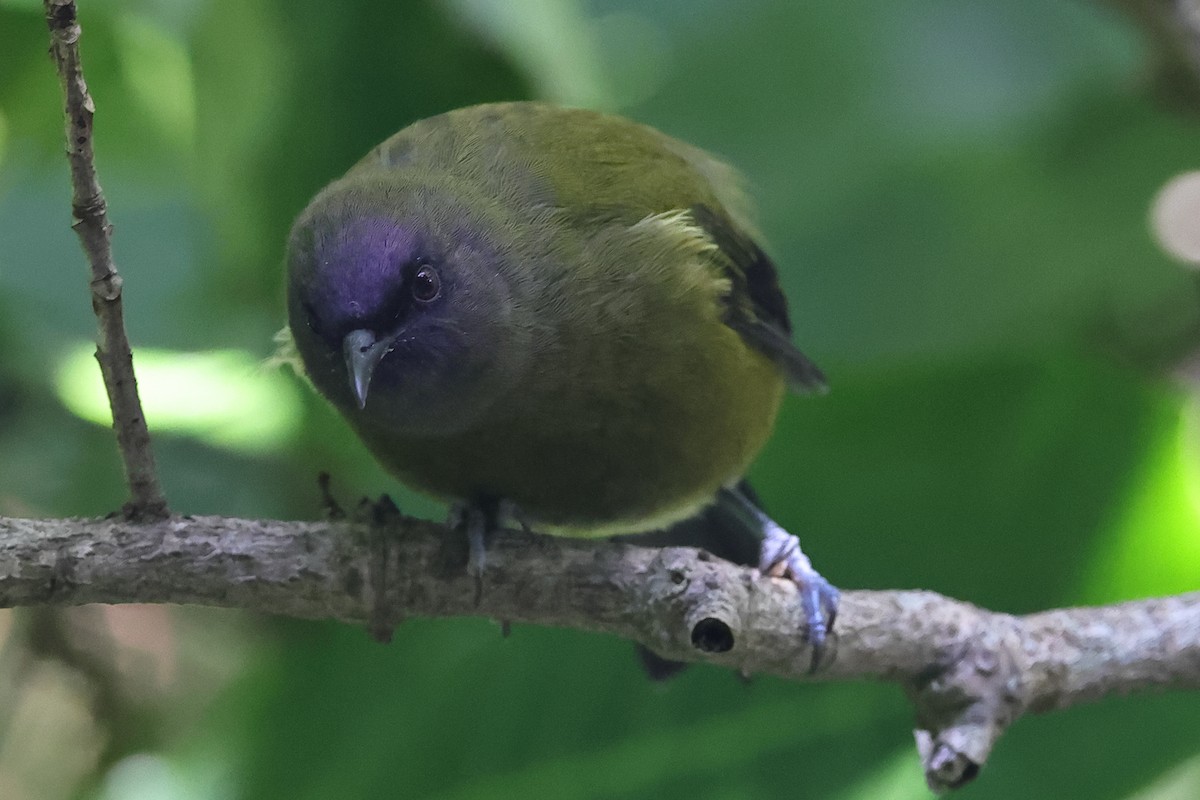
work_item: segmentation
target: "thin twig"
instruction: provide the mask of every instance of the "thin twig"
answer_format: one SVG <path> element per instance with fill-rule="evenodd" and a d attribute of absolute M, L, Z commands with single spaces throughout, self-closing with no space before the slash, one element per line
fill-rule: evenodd
<path fill-rule="evenodd" d="M 113 414 L 114 428 L 130 494 L 124 513 L 132 519 L 160 519 L 168 515 L 167 503 L 159 485 L 150 438 L 138 394 L 131 353 L 123 322 L 122 281 L 114 263 L 111 247 L 112 228 L 108 220 L 106 202 L 96 173 L 92 140 L 94 105 L 82 72 L 78 43 L 82 31 L 76 20 L 76 3 L 63 0 L 44 0 L 44 5 L 51 38 L 51 52 L 64 91 L 67 153 L 71 171 L 73 224 L 90 264 L 93 308 L 99 323 L 99 339 L 96 353 Z"/>
<path fill-rule="evenodd" d="M 0 607 L 91 603 L 195 603 L 297 617 L 369 624 L 376 634 L 410 616 L 477 616 L 608 633 L 640 642 L 663 657 L 679 661 L 703 661 L 750 673 L 767 673 L 798 680 L 880 680 L 901 685 L 914 705 L 919 748 L 930 785 L 939 791 L 961 785 L 975 776 L 1003 731 L 1023 714 L 1061 709 L 1109 695 L 1149 689 L 1200 689 L 1200 592 L 1095 608 L 1064 609 L 1020 617 L 992 612 L 926 591 L 849 591 L 842 596 L 833 659 L 815 676 L 809 675 L 810 652 L 803 636 L 803 616 L 793 583 L 762 576 L 691 548 L 652 549 L 601 541 L 571 540 L 508 530 L 493 543 L 477 606 L 475 581 L 466 573 L 466 542 L 444 526 L 398 516 L 373 526 L 359 522 L 292 523 L 207 517 L 173 518 L 146 526 L 114 520 L 32 520 L 0 518 Z"/>

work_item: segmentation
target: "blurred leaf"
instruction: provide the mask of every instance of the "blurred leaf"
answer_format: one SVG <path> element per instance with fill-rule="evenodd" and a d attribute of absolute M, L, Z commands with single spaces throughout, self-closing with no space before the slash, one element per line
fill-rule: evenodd
<path fill-rule="evenodd" d="M 1191 800 L 1200 795 L 1200 755 L 1197 755 L 1170 770 L 1144 789 L 1129 796 L 1127 800 Z"/>
<path fill-rule="evenodd" d="M 794 398 L 786 404 L 777 431 L 752 475 L 772 514 L 799 536 L 826 576 L 844 587 L 932 589 L 1002 611 L 1027 612 L 1067 602 L 1088 564 L 1088 554 L 1133 489 L 1151 441 L 1176 432 L 1180 397 L 1168 387 L 1149 384 L 1137 373 L 1069 352 L 1041 358 L 979 359 L 972 363 L 832 374 L 832 393 L 822 398 Z M 1171 524 L 1155 518 L 1149 524 Z"/>
<path fill-rule="evenodd" d="M 253 741 L 239 745 L 245 797 L 323 798 L 327 797 L 524 796 L 535 786 L 555 797 L 677 796 L 681 783 L 762 770 L 759 782 L 775 788 L 793 782 L 791 776 L 763 765 L 809 747 L 827 751 L 830 735 L 840 735 L 874 751 L 878 716 L 882 711 L 895 733 L 886 746 L 905 736 L 900 695 L 876 688 L 838 687 L 803 689 L 765 678 L 740 687 L 736 677 L 719 670 L 696 669 L 664 688 L 643 677 L 628 644 L 605 637 L 521 627 L 502 640 L 495 626 L 471 620 L 406 621 L 392 644 L 381 648 L 362 632 L 331 625 L 288 624 L 276 671 L 260 683 L 248 718 L 256 720 Z M 846 774 L 839 770 L 821 782 L 838 781 Z"/>
<path fill-rule="evenodd" d="M 292 220 L 322 186 L 338 177 L 373 146 L 412 121 L 462 105 L 489 100 L 520 99 L 526 89 L 508 62 L 483 48 L 430 1 L 398 3 L 390 13 L 381 15 L 377 4 L 364 0 L 335 4 L 309 0 L 263 4 L 253 11 L 232 0 L 216 0 L 206 5 L 195 38 L 198 104 L 214 112 L 200 115 L 200 139 L 212 138 L 210 152 L 225 169 L 207 173 L 205 197 L 220 236 L 222 269 L 214 275 L 222 289 L 211 296 L 212 302 L 282 306 L 279 284 L 282 246 Z M 230 82 L 239 86 L 245 73 L 249 97 L 233 104 L 234 126 L 223 123 Z M 239 160 L 227 164 L 224 153 L 232 153 Z"/>
<path fill-rule="evenodd" d="M 153 121 L 160 134 L 169 140 L 180 151 L 190 153 L 194 140 L 196 111 L 190 57 L 181 41 L 173 37 L 148 19 L 125 13 L 116 20 L 117 52 L 120 57 L 123 76 L 132 96 L 141 102 L 144 115 Z"/>
<path fill-rule="evenodd" d="M 278 369 L 268 369 L 259 359 L 240 351 L 212 351 L 189 354 L 141 348 L 134 353 L 143 410 L 155 430 L 190 435 L 214 445 L 249 452 L 274 450 L 291 438 L 298 421 L 300 410 L 296 384 Z M 95 346 L 83 345 L 72 349 L 57 367 L 58 396 L 73 413 L 93 423 L 111 427 L 112 415 L 94 356 Z"/>
<path fill-rule="evenodd" d="M 1146 694 L 1114 699 L 1057 713 L 1023 719 L 999 742 L 980 778 L 961 794 L 967 800 L 1010 800 L 1015 797 L 1090 798 L 1097 800 L 1120 800 L 1200 752 L 1200 732 L 1194 723 L 1200 713 L 1200 697 L 1194 692 L 1174 692 L 1166 695 Z M 1135 736 L 1114 736 L 1116 730 L 1136 732 Z"/>
<path fill-rule="evenodd" d="M 598 61 L 595 38 L 583 13 L 582 0 L 510 0 L 504 3 L 496 3 L 485 0 L 443 0 L 444 4 L 455 12 L 483 39 L 499 47 L 520 67 L 539 98 L 566 105 L 605 109 L 613 107 L 612 91 Z"/>
<path fill-rule="evenodd" d="M 845 792 L 835 795 L 837 800 L 878 800 L 883 797 L 892 800 L 927 800 L 930 791 L 926 787 L 920 761 L 913 749 L 909 748 L 876 765 L 862 780 Z"/>
<path fill-rule="evenodd" d="M 6 149 L 8 142 L 8 124 L 4 115 L 0 112 L 0 166 L 2 166 L 4 160 Z"/>
<path fill-rule="evenodd" d="M 1121 90 L 1132 66 L 1133 33 L 1089 9 L 1022 0 L 1026 13 L 979 3 L 894 3 L 872 14 L 873 5 L 757 3 L 675 42 L 674 68 L 658 94 L 635 112 L 670 132 L 720 152 L 749 174 L 792 303 L 800 340 L 814 355 L 854 364 L 884 359 L 909 361 L 1014 348 L 1057 348 L 1068 342 L 1136 335 L 1114 328 L 1175 308 L 1182 321 L 1200 321 L 1193 281 L 1157 250 L 1145 228 L 1149 204 L 1163 179 L 1193 165 L 1200 129 Z M 763 46 L 782 29 L 797 38 L 786 47 Z M 719 115 L 711 113 L 711 96 L 727 98 Z M 738 52 L 736 63 L 709 54 Z"/>
<path fill-rule="evenodd" d="M 1098 544 L 1084 588 L 1084 597 L 1099 602 L 1194 591 L 1200 571 L 1200 422 L 1196 400 L 1192 399 L 1182 406 L 1173 426 L 1165 427 L 1153 443 L 1154 447 L 1144 464 L 1131 469 L 1131 490 L 1118 518 Z"/>

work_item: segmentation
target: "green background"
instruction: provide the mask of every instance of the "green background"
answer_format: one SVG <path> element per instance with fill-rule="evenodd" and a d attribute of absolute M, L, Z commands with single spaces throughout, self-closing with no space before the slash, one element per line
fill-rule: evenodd
<path fill-rule="evenodd" d="M 84 61 L 97 106 L 96 147 L 126 287 L 127 315 L 166 491 L 177 512 L 308 519 L 319 514 L 314 474 L 329 469 L 345 498 L 390 491 L 410 513 L 441 513 L 379 472 L 339 420 L 289 374 L 257 368 L 282 322 L 281 247 L 290 221 L 316 191 L 389 134 L 420 117 L 480 101 L 534 97 L 619 111 L 723 155 L 747 174 L 792 305 L 797 340 L 830 374 L 830 395 L 790 399 L 752 476 L 774 517 L 801 537 L 822 572 L 843 588 L 926 588 L 1012 613 L 1200 589 L 1200 421 L 1185 363 L 1200 341 L 1200 297 L 1194 275 L 1159 251 L 1145 221 L 1158 188 L 1200 160 L 1198 119 L 1152 89 L 1153 46 L 1104 5 L 1048 0 L 816 0 L 320 2 L 316 0 L 83 2 Z M 627 643 L 595 635 L 520 626 L 506 639 L 490 621 L 410 620 L 385 647 L 357 629 L 204 609 L 128 609 L 6 614 L 0 621 L 0 797 L 201 800 L 261 798 L 925 798 L 901 692 L 878 685 L 805 686 L 700 667 L 663 686 L 644 679 Z M 34 516 L 103 515 L 125 500 L 117 459 L 86 353 L 93 334 L 83 259 L 71 230 L 59 97 L 39 3 L 0 0 L 0 514 Z M 1170 694 L 1118 699 L 1017 723 L 963 798 L 1193 798 L 1200 795 L 1200 695 Z M 82 671 L 44 641 L 55 626 L 103 668 Z"/>

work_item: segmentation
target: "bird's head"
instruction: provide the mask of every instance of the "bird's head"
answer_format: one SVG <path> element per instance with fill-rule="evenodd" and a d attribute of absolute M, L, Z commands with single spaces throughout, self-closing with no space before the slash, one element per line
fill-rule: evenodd
<path fill-rule="evenodd" d="M 512 256 L 502 242 L 505 222 L 491 209 L 472 204 L 449 186 L 358 176 L 338 181 L 319 194 L 295 223 L 288 244 L 288 322 L 308 376 L 323 395 L 344 413 L 374 426 L 414 435 L 450 434 L 466 428 L 517 380 L 524 363 L 526 327 L 513 321 L 522 297 L 505 264 Z"/>

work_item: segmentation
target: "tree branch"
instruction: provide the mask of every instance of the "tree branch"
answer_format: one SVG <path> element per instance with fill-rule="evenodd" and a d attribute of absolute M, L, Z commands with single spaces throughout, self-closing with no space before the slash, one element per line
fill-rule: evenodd
<path fill-rule="evenodd" d="M 138 394 L 131 353 L 123 322 L 122 280 L 117 271 L 111 249 L 112 228 L 107 217 L 107 206 L 95 169 L 92 139 L 94 105 L 82 73 L 78 43 L 82 31 L 77 23 L 75 3 L 64 0 L 45 0 L 44 6 L 51 37 L 51 55 L 55 63 L 65 97 L 66 150 L 70 166 L 72 189 L 73 226 L 90 263 L 93 309 L 100 325 L 97 356 L 114 418 L 114 428 L 131 497 L 124 510 L 130 518 L 153 519 L 165 517 L 169 511 L 158 481 L 150 438 Z"/>
<path fill-rule="evenodd" d="M 610 633 L 640 642 L 667 659 L 708 663 L 799 680 L 868 679 L 897 683 L 914 703 L 918 747 L 930 786 L 938 791 L 962 785 L 975 776 L 1003 731 L 1023 714 L 1060 709 L 1109 695 L 1154 688 L 1200 689 L 1200 592 L 1097 608 L 1064 609 L 1021 617 L 992 612 L 926 591 L 844 592 L 830 660 L 813 676 L 794 582 L 771 579 L 690 548 L 650 549 L 608 542 L 560 539 L 509 531 L 493 545 L 481 587 L 465 573 L 466 542 L 443 526 L 397 516 L 376 523 L 291 523 L 208 517 L 167 517 L 137 389 L 122 313 L 122 283 L 113 260 L 105 200 L 97 179 L 92 146 L 93 105 L 80 69 L 75 3 L 64 0 L 44 0 L 53 56 L 64 90 L 75 229 L 90 263 L 93 306 L 101 328 L 98 352 L 131 497 L 124 520 L 37 520 L 0 518 L 0 606 L 63 606 L 87 603 L 195 603 L 297 617 L 366 623 L 380 639 L 406 616 L 477 616 Z M 1183 32 L 1180 51 L 1197 64 L 1195 0 L 1135 0 L 1118 4 L 1149 11 L 1155 29 Z M 1192 26 L 1168 30 L 1160 21 L 1179 18 Z"/>
<path fill-rule="evenodd" d="M 919 749 L 931 788 L 953 788 L 973 778 L 1004 729 L 1022 715 L 1060 709 L 1106 696 L 1153 688 L 1200 689 L 1200 592 L 1095 608 L 1064 609 L 1020 617 L 992 612 L 926 591 L 853 591 L 843 594 L 833 658 L 813 677 L 794 583 L 761 576 L 692 548 L 651 549 L 622 544 L 506 532 L 494 544 L 477 601 L 475 581 L 465 573 L 466 543 L 444 526 L 399 516 L 383 524 L 254 521 L 214 517 L 174 517 L 148 525 L 116 520 L 37 520 L 0 518 L 0 607 L 93 603 L 194 603 L 311 619 L 331 619 L 390 628 L 408 616 L 479 616 L 613 634 L 638 641 L 662 656 L 800 680 L 869 679 L 900 684 L 914 705 Z"/>

